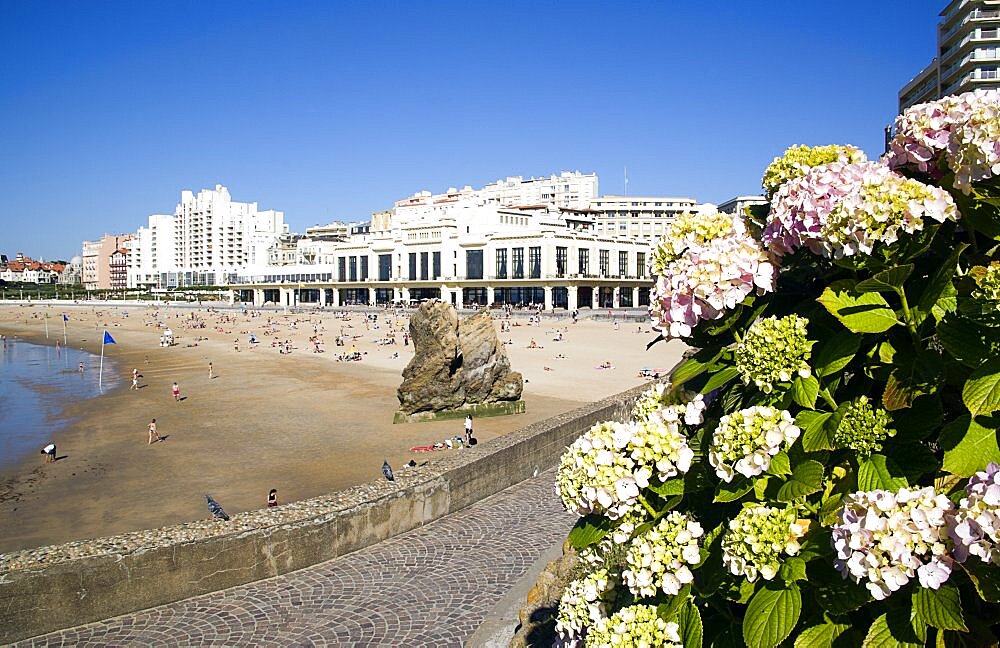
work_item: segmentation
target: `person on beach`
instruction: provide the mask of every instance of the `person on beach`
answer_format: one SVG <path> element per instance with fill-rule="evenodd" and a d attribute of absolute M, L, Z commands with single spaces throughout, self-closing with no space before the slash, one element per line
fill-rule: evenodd
<path fill-rule="evenodd" d="M 138 378 L 137 374 L 133 373 L 132 382 L 130 388 L 130 390 L 138 390 Z"/>
<path fill-rule="evenodd" d="M 84 373 L 84 363 L 82 362 L 80 362 L 78 366 L 78 370 L 81 374 Z"/>
<path fill-rule="evenodd" d="M 151 445 L 154 441 L 154 436 L 156 441 L 161 441 L 162 439 L 158 434 L 156 420 L 157 419 L 153 418 L 148 426 L 148 444 L 146 445 Z"/>
<path fill-rule="evenodd" d="M 472 438 L 473 430 L 473 420 L 471 414 L 466 416 L 464 427 L 465 425 L 465 431 L 467 443 Z"/>
<path fill-rule="evenodd" d="M 277 497 L 277 490 L 272 488 L 269 492 L 267 500 L 267 508 L 273 508 L 278 506 Z"/>
<path fill-rule="evenodd" d="M 55 462 L 56 458 L 56 446 L 54 443 L 50 443 L 41 450 L 41 453 L 45 456 L 44 463 L 51 463 Z"/>
<path fill-rule="evenodd" d="M 215 379 L 214 378 L 214 374 L 213 363 L 209 361 L 208 366 L 208 374 L 209 380 Z"/>
<path fill-rule="evenodd" d="M 174 382 L 172 386 L 172 394 L 175 399 L 175 401 L 179 401 L 180 399 L 180 392 L 179 387 L 177 382 Z"/>

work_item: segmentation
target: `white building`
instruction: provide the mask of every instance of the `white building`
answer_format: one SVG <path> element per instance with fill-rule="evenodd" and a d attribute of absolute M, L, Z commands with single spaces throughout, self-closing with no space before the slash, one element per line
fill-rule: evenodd
<path fill-rule="evenodd" d="M 663 236 L 666 228 L 677 214 L 692 211 L 699 205 L 693 198 L 674 197 L 622 196 L 609 195 L 595 198 L 589 203 L 589 209 L 594 213 L 596 232 L 606 236 L 616 236 L 653 243 Z"/>
<path fill-rule="evenodd" d="M 137 233 L 138 243 L 133 244 L 128 276 L 130 287 L 153 286 L 164 288 L 198 285 L 224 285 L 230 283 L 239 271 L 248 266 L 268 264 L 268 252 L 279 236 L 288 232 L 282 211 L 259 210 L 257 203 L 245 203 L 233 201 L 227 188 L 217 184 L 214 189 L 203 189 L 199 193 L 184 190 L 172 216 L 158 215 L 150 216 L 148 226 Z"/>
<path fill-rule="evenodd" d="M 730 199 L 722 203 L 718 206 L 718 212 L 745 215 L 744 210 L 748 207 L 758 205 L 767 205 L 768 201 L 763 196 L 757 195 L 751 196 L 738 196 Z"/>

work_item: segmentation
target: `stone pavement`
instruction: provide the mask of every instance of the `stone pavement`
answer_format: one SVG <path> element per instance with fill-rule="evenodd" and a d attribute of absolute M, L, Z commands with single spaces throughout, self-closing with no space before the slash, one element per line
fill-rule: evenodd
<path fill-rule="evenodd" d="M 373 546 L 294 573 L 27 640 L 15 646 L 373 646 L 463 646 L 494 607 L 547 549 L 562 543 L 577 516 L 564 511 L 554 491 L 554 470 L 550 470 L 445 518 Z"/>

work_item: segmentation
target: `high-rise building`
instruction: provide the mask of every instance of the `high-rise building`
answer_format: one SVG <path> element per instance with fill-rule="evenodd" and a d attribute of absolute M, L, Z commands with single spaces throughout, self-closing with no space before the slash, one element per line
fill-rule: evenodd
<path fill-rule="evenodd" d="M 1000 88 L 1000 0 L 953 0 L 941 11 L 937 31 L 937 55 L 934 60 L 900 90 L 898 98 L 900 112 L 912 105 L 980 88 Z"/>

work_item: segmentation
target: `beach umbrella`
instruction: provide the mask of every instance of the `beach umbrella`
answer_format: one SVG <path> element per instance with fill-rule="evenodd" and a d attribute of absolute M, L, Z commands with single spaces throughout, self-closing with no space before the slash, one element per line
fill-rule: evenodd
<path fill-rule="evenodd" d="M 394 481 L 394 475 L 392 470 L 386 459 L 383 464 L 382 469 L 383 474 L 388 481 Z"/>
<path fill-rule="evenodd" d="M 215 518 L 227 521 L 231 519 L 230 518 L 223 509 L 210 495 L 206 494 L 205 496 L 207 501 L 208 508 Z"/>

